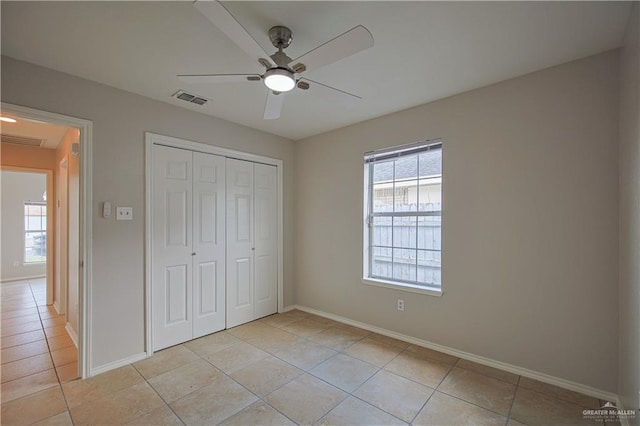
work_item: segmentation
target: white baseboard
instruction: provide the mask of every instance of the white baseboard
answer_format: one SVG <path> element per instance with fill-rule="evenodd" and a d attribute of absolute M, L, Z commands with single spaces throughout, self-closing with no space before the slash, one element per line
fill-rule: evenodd
<path fill-rule="evenodd" d="M 58 301 L 54 301 L 53 306 L 57 314 L 59 315 L 61 314 L 60 309 L 60 307 Z"/>
<path fill-rule="evenodd" d="M 144 359 L 148 357 L 146 351 L 120 360 L 119 360 L 91 369 L 88 378 L 96 375 L 101 374 L 114 369 L 125 366 Z"/>
<path fill-rule="evenodd" d="M 610 401 L 617 401 L 618 398 L 616 394 L 571 381 L 503 362 L 480 356 L 420 339 L 374 326 L 347 318 L 311 308 L 299 305 L 291 305 L 283 309 L 284 312 L 296 309 L 334 320 L 340 322 L 413 344 L 431 349 L 481 364 L 557 386 L 566 389 L 594 397 L 600 399 Z"/>
<path fill-rule="evenodd" d="M 0 279 L 0 283 L 7 283 L 19 281 L 23 281 L 27 280 L 34 279 L 46 278 L 46 275 L 36 275 L 34 276 L 16 277 Z"/>
<path fill-rule="evenodd" d="M 78 348 L 78 339 L 77 334 L 68 321 L 65 326 L 65 331 L 66 329 L 67 333 L 73 342 L 76 348 Z"/>

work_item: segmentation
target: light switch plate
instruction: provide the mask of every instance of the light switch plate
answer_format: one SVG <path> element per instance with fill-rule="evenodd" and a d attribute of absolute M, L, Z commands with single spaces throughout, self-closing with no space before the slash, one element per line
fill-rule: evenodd
<path fill-rule="evenodd" d="M 117 207 L 116 210 L 116 220 L 120 221 L 123 220 L 133 220 L 133 208 L 131 207 Z"/>

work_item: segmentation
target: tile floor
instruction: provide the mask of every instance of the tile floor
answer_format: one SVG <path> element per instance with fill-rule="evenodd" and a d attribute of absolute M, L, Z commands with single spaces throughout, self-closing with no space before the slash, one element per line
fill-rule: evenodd
<path fill-rule="evenodd" d="M 65 329 L 65 316 L 57 314 L 53 308 L 46 305 L 46 284 L 44 279 L 37 279 L 0 284 L 0 377 L 1 381 L 0 400 L 2 404 L 2 424 L 6 423 L 5 406 L 18 406 L 30 398 L 60 388 L 61 383 L 77 378 L 77 350 Z"/>
<path fill-rule="evenodd" d="M 596 423 L 582 418 L 582 410 L 599 408 L 603 402 L 590 397 L 386 337 L 299 311 L 272 316 L 160 351 L 150 358 L 86 380 L 75 380 L 2 403 L 2 424 L 37 424 L 238 425 L 465 425 L 575 425 Z"/>

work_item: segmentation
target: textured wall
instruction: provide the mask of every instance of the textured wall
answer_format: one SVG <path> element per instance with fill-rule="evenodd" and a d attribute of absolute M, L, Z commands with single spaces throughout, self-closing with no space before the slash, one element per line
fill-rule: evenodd
<path fill-rule="evenodd" d="M 576 61 L 300 141 L 296 145 L 296 299 L 300 304 L 489 358 L 612 392 L 617 388 L 618 224 L 618 106 L 618 51 Z M 363 152 L 437 137 L 443 138 L 443 297 L 435 297 L 362 284 Z M 396 311 L 397 298 L 405 299 L 405 312 Z"/>
<path fill-rule="evenodd" d="M 282 159 L 284 164 L 284 289 L 284 305 L 293 304 L 293 205 L 292 201 L 294 169 L 292 141 L 209 116 L 193 112 L 96 83 L 2 56 L 2 101 L 90 120 L 93 124 L 93 267 L 92 322 L 91 327 L 92 341 L 90 367 L 94 369 L 142 353 L 144 348 L 144 132 L 148 131 L 251 153 Z M 133 206 L 134 220 L 130 222 L 116 222 L 114 216 L 106 220 L 100 216 L 100 202 L 110 200 L 113 205 Z"/>

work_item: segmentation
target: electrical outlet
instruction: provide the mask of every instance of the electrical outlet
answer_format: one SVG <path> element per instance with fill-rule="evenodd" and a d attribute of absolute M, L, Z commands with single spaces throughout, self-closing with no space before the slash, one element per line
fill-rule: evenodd
<path fill-rule="evenodd" d="M 398 311 L 404 311 L 404 300 L 400 299 L 398 299 L 397 302 L 397 307 Z"/>
<path fill-rule="evenodd" d="M 13 262 L 13 266 L 16 267 L 20 266 L 19 265 L 19 261 L 17 260 L 16 260 Z"/>
<path fill-rule="evenodd" d="M 120 221 L 123 220 L 133 220 L 133 211 L 132 207 L 117 207 L 116 210 L 116 220 Z"/>

